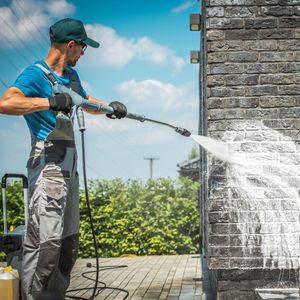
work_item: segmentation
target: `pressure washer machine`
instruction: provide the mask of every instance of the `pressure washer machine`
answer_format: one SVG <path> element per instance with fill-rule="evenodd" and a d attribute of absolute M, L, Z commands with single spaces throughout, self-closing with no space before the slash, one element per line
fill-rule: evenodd
<path fill-rule="evenodd" d="M 27 225 L 28 215 L 28 180 L 26 176 L 22 174 L 5 174 L 2 178 L 1 182 L 2 190 L 3 212 L 3 221 L 4 233 L 0 235 L 0 250 L 6 254 L 7 258 L 7 265 L 10 265 L 14 269 L 18 270 L 19 276 L 22 277 L 22 258 L 23 242 Z M 25 225 L 21 225 L 17 227 L 12 231 L 8 232 L 7 223 L 7 201 L 6 194 L 7 180 L 10 178 L 22 179 L 24 198 L 24 207 L 25 221 Z"/>

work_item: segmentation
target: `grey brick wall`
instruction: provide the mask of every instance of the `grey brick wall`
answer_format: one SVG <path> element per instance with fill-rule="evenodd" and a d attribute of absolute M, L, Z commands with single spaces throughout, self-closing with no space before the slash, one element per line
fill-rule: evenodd
<path fill-rule="evenodd" d="M 206 28 L 202 31 L 205 36 L 203 50 L 204 69 L 202 76 L 204 89 L 203 94 L 208 136 L 228 142 L 234 155 L 245 155 L 254 164 L 244 172 L 236 182 L 233 177 L 236 173 L 229 165 L 209 155 L 208 162 L 208 197 L 204 207 L 206 223 L 205 242 L 209 268 L 218 270 L 223 269 L 295 269 L 299 268 L 300 242 L 300 201 L 299 197 L 300 181 L 300 22 L 300 0 L 203 0 L 206 6 L 203 11 Z M 252 290 L 249 299 L 254 295 Z"/>

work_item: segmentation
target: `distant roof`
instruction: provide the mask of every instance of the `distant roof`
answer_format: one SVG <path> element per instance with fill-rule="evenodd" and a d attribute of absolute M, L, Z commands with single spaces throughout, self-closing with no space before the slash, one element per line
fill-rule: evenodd
<path fill-rule="evenodd" d="M 184 161 L 176 165 L 180 168 L 178 171 L 182 177 L 183 176 L 184 176 L 192 178 L 194 180 L 199 180 L 200 164 L 200 157 L 198 157 L 193 159 Z"/>

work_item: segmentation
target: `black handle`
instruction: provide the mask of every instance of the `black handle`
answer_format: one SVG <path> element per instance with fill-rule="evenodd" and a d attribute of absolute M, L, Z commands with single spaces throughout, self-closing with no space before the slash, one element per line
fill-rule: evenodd
<path fill-rule="evenodd" d="M 2 188 L 6 188 L 7 180 L 9 178 L 18 178 L 22 179 L 23 185 L 23 189 L 28 188 L 28 180 L 26 176 L 22 174 L 12 174 L 6 173 L 2 178 Z"/>

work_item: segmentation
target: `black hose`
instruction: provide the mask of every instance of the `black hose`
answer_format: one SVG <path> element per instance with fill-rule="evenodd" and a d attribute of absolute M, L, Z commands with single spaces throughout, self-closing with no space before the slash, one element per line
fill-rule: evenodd
<path fill-rule="evenodd" d="M 91 295 L 90 300 L 93 300 L 95 296 L 97 289 L 99 274 L 99 263 L 98 246 L 97 244 L 95 232 L 93 220 L 92 218 L 90 204 L 88 192 L 87 177 L 86 172 L 85 151 L 84 134 L 84 130 L 80 130 L 81 134 L 82 148 L 82 154 L 83 174 L 84 184 L 85 194 L 87 206 L 88 215 L 91 227 L 92 234 L 95 252 L 96 266 L 96 276 L 95 283 L 92 296 Z"/>
<path fill-rule="evenodd" d="M 80 130 L 81 134 L 82 154 L 83 174 L 85 194 L 85 199 L 86 197 L 88 215 L 91 227 L 92 234 L 95 252 L 96 264 L 96 271 L 88 271 L 81 274 L 81 276 L 87 279 L 95 282 L 93 289 L 88 287 L 86 288 L 80 288 L 76 289 L 68 290 L 65 296 L 66 298 L 80 300 L 92 300 L 101 293 L 102 290 L 107 289 L 117 290 L 126 293 L 124 300 L 129 296 L 129 292 L 123 289 L 110 287 L 107 287 L 104 282 L 99 281 L 99 273 L 100 269 L 99 264 L 98 245 L 97 244 L 95 232 L 94 225 L 92 217 L 90 204 L 88 192 L 88 188 L 86 171 L 85 150 L 84 133 L 85 129 L 83 126 Z M 67 295 L 69 293 L 79 292 L 79 291 L 93 290 L 91 297 L 85 298 L 77 296 Z M 125 265 L 119 266 L 102 266 L 101 271 L 105 270 L 128 267 Z M 88 277 L 86 274 L 90 274 L 92 273 L 96 273 L 96 279 Z M 89 262 L 86 267 L 94 267 Z M 98 283 L 104 285 L 98 288 Z"/>

